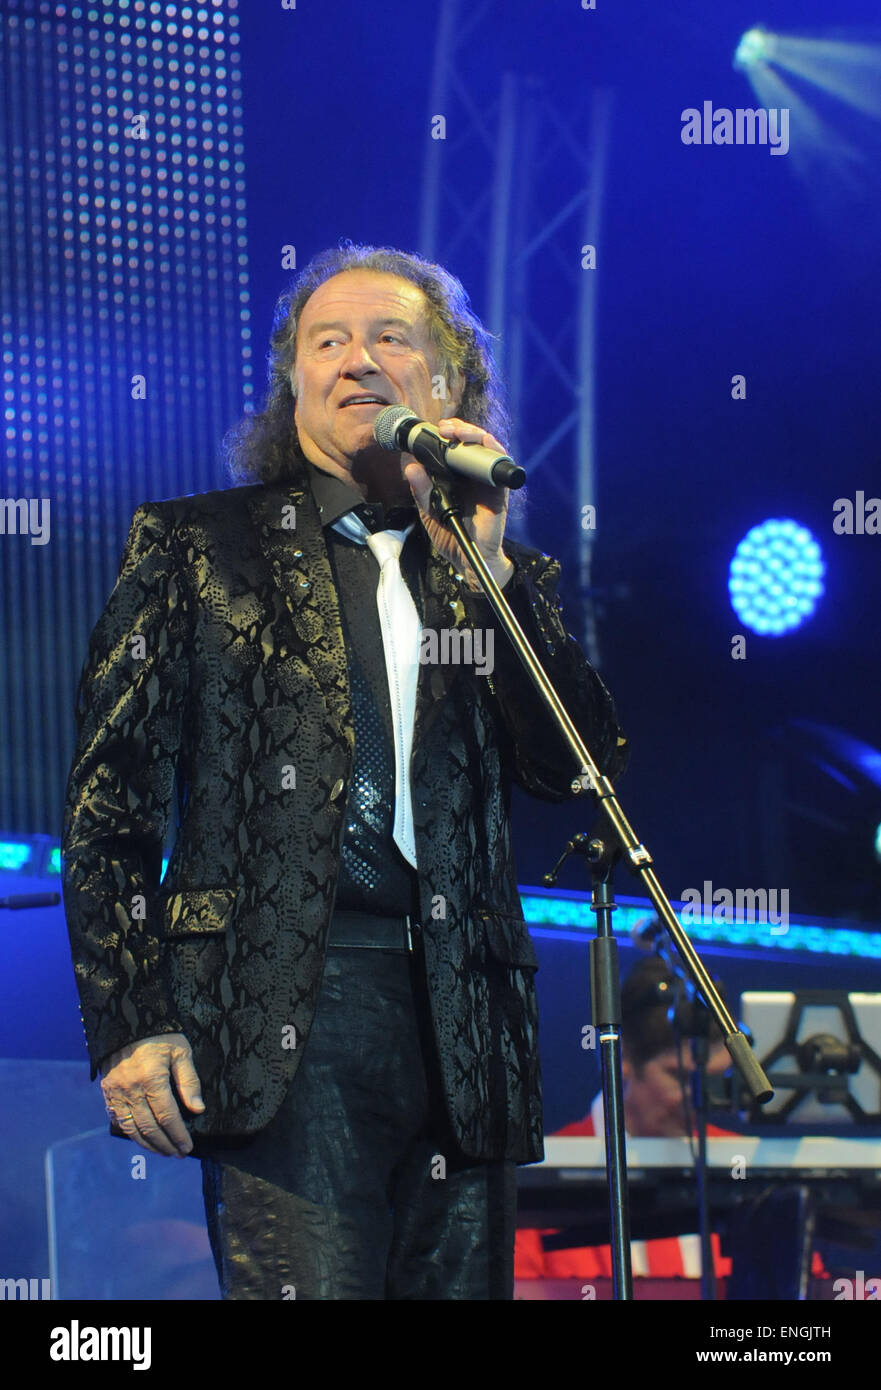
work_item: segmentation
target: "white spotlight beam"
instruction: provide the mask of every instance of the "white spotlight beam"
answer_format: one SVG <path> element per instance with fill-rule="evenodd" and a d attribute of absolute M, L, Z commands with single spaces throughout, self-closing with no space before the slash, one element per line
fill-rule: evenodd
<path fill-rule="evenodd" d="M 829 41 L 821 39 L 775 36 L 772 63 L 834 96 L 864 114 L 881 119 L 881 46 Z"/>
<path fill-rule="evenodd" d="M 836 185 L 841 189 L 858 194 L 864 183 L 861 173 L 865 162 L 864 155 L 831 129 L 792 88 L 781 75 L 764 65 L 749 69 L 748 80 L 762 106 L 789 109 L 789 155 L 800 174 L 816 174 L 818 168 L 822 169 L 822 199 L 828 207 L 830 190 Z"/>

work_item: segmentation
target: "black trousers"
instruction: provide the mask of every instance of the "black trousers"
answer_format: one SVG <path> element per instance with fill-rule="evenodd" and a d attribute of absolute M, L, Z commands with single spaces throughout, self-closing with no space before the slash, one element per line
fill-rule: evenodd
<path fill-rule="evenodd" d="M 201 1162 L 209 1234 L 223 1298 L 261 1300 L 512 1299 L 517 1165 L 501 1161 L 478 1162 L 462 1156 L 450 1132 L 440 1089 L 421 955 L 334 946 L 328 952 L 314 1022 L 295 1078 L 273 1122 L 245 1147 L 213 1149 Z"/>

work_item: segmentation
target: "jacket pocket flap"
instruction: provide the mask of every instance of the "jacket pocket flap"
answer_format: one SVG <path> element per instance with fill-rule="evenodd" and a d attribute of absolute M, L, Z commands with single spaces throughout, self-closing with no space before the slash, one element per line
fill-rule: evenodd
<path fill-rule="evenodd" d="M 190 936 L 225 931 L 238 895 L 236 889 L 218 888 L 206 890 L 188 890 L 169 895 L 166 900 L 164 930 L 165 937 Z"/>
<path fill-rule="evenodd" d="M 508 965 L 537 969 L 539 965 L 538 959 L 526 925 L 523 921 L 497 912 L 483 911 L 479 914 L 483 922 L 485 939 L 489 952 L 498 960 Z"/>

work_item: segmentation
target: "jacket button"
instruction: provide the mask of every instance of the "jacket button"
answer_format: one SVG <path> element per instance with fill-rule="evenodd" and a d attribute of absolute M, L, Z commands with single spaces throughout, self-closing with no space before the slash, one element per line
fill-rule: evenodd
<path fill-rule="evenodd" d="M 330 800 L 333 801 L 337 800 L 341 794 L 344 788 L 344 781 L 341 777 L 335 783 L 330 793 Z"/>

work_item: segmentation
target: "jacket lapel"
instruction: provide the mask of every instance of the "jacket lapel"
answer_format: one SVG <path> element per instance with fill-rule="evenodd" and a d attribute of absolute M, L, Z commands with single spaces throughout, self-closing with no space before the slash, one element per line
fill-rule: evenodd
<path fill-rule="evenodd" d="M 301 486 L 277 483 L 257 489 L 247 503 L 264 554 L 269 562 L 309 666 L 321 688 L 332 716 L 353 747 L 354 737 L 347 664 L 338 599 L 320 519 L 311 491 Z M 402 550 L 402 570 L 413 591 L 420 594 L 423 629 L 441 630 L 462 626 L 466 618 L 453 567 L 434 552 L 424 534 L 413 533 Z M 432 724 L 452 684 L 462 672 L 458 665 L 425 663 L 419 672 L 414 729 L 414 749 Z"/>
<path fill-rule="evenodd" d="M 402 555 L 402 569 L 412 587 L 418 583 L 421 599 L 422 627 L 436 632 L 464 625 L 465 615 L 453 567 L 433 551 L 426 535 L 421 535 L 418 544 L 405 545 Z M 419 675 L 414 726 L 414 750 L 432 724 L 461 668 L 450 664 L 426 664 L 422 665 Z M 422 545 L 428 552 L 424 565 L 420 564 Z"/>
<path fill-rule="evenodd" d="M 318 511 L 310 490 L 301 486 L 277 483 L 256 490 L 248 503 L 252 522 L 257 530 L 261 548 L 271 566 L 308 665 L 324 695 L 331 716 L 353 748 L 354 736 L 347 664 L 338 599 Z"/>

